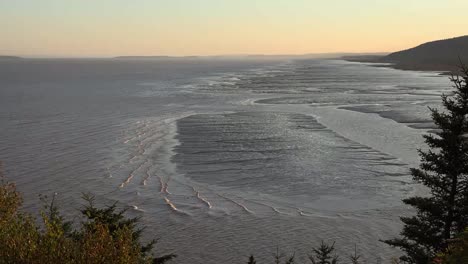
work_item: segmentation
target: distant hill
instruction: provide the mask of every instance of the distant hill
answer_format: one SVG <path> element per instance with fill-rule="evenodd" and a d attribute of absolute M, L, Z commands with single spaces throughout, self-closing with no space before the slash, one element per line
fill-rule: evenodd
<path fill-rule="evenodd" d="M 463 36 L 454 38 L 429 42 L 420 45 L 416 47 L 401 51 L 392 53 L 379 59 L 380 62 L 384 62 L 395 63 L 397 68 L 410 69 L 414 68 L 424 70 L 455 70 L 459 63 L 459 59 L 468 64 L 468 36 Z"/>
<path fill-rule="evenodd" d="M 260 54 L 231 54 L 225 55 L 191 56 L 120 56 L 112 58 L 114 59 L 141 60 L 185 60 L 189 59 L 206 60 L 224 60 L 228 59 L 241 60 L 248 60 L 252 59 L 257 60 L 268 60 L 291 59 L 334 59 L 339 58 L 345 56 L 359 56 L 363 55 L 368 56 L 377 56 L 381 57 L 389 53 L 311 53 L 309 54 L 278 54 L 274 55 Z"/>
<path fill-rule="evenodd" d="M 345 56 L 341 58 L 349 61 L 362 62 L 385 63 L 392 63 L 392 67 L 399 69 L 412 70 L 419 70 L 440 71 L 457 73 L 461 58 L 463 63 L 468 64 L 468 35 L 449 39 L 439 40 L 425 43 L 413 48 L 388 54 L 385 56 L 360 56 Z"/>
<path fill-rule="evenodd" d="M 168 60 L 187 59 L 194 59 L 198 57 L 196 56 L 184 56 L 180 57 L 170 56 L 119 56 L 114 58 L 115 59 L 121 59 L 140 60 Z"/>
<path fill-rule="evenodd" d="M 17 60 L 21 59 L 21 57 L 15 56 L 4 56 L 0 55 L 0 60 Z"/>

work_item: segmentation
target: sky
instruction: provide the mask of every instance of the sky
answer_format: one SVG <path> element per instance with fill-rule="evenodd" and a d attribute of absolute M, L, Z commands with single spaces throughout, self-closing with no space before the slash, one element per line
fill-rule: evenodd
<path fill-rule="evenodd" d="M 427 41 L 468 35 L 467 0 L 0 0 L 0 55 L 11 55 L 41 57 L 108 57 L 124 55 L 169 55 L 174 56 L 248 54 L 294 54 L 352 52 L 389 52 L 409 48 Z"/>

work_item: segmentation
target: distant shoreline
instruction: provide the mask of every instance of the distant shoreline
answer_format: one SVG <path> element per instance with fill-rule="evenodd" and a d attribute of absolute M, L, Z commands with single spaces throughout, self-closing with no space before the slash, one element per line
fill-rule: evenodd
<path fill-rule="evenodd" d="M 373 54 L 369 55 L 357 55 L 337 56 L 335 59 L 339 59 L 350 62 L 369 63 L 374 67 L 384 67 L 402 70 L 417 71 L 440 72 L 441 75 L 445 75 L 458 74 L 459 67 L 456 64 L 452 65 L 438 63 L 418 63 L 398 62 L 387 60 L 385 55 L 378 55 Z M 119 56 L 111 58 L 107 58 L 105 59 L 130 60 L 182 60 L 215 59 L 247 59 L 264 58 L 277 59 L 287 57 L 294 59 L 301 59 L 308 58 L 308 55 L 298 56 L 285 56 L 287 55 L 268 56 L 250 55 L 252 56 L 238 57 L 212 56 L 208 57 L 190 56 L 183 56 L 179 57 L 173 56 Z M 23 57 L 15 56 L 5 56 L 0 55 L 0 61 L 14 61 L 23 60 Z M 334 58 L 319 57 L 315 59 L 334 59 Z"/>
<path fill-rule="evenodd" d="M 0 55 L 0 60 L 19 60 L 23 58 L 16 56 L 4 56 Z"/>
<path fill-rule="evenodd" d="M 351 62 L 370 63 L 375 63 L 374 67 L 384 67 L 402 70 L 417 71 L 440 72 L 441 75 L 450 75 L 458 73 L 458 67 L 455 65 L 440 64 L 430 63 L 411 63 L 395 62 L 384 60 L 385 56 L 344 56 L 339 59 Z"/>
<path fill-rule="evenodd" d="M 412 48 L 391 53 L 385 56 L 342 56 L 342 59 L 355 62 L 374 63 L 381 63 L 381 65 L 374 65 L 377 66 L 384 66 L 402 70 L 423 71 L 436 71 L 443 75 L 458 74 L 460 73 L 460 68 L 462 63 L 468 64 L 468 35 L 458 37 L 427 42 Z M 386 62 L 386 66 L 382 64 Z"/>
<path fill-rule="evenodd" d="M 183 56 L 179 57 L 173 56 L 116 56 L 118 57 L 113 57 L 110 59 L 127 59 L 136 60 L 134 59 L 141 60 L 171 60 L 190 59 L 196 59 L 200 57 L 196 56 Z"/>

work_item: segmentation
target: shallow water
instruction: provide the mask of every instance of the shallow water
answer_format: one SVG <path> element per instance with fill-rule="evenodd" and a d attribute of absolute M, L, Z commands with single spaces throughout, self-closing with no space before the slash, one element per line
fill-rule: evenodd
<path fill-rule="evenodd" d="M 146 238 L 159 237 L 157 253 L 177 252 L 177 263 L 238 263 L 252 253 L 261 261 L 270 260 L 277 246 L 285 252 L 295 252 L 298 260 L 304 261 L 309 250 L 323 239 L 336 242 L 341 253 L 351 253 L 356 243 L 360 252 L 373 263 L 388 263 L 391 256 L 397 256 L 398 252 L 377 241 L 397 235 L 401 227 L 397 216 L 411 212 L 400 202 L 403 197 L 425 191 L 411 181 L 407 169 L 418 164 L 417 148 L 423 147 L 421 135 L 432 128 L 427 106 L 438 106 L 440 94 L 450 87 L 447 77 L 435 73 L 403 71 L 336 60 L 254 61 L 219 61 L 31 60 L 0 62 L 0 156 L 6 177 L 16 182 L 25 196 L 27 210 L 38 209 L 38 195 L 57 193 L 63 211 L 70 218 L 78 214 L 81 192 L 92 192 L 104 205 L 116 201 L 132 215 L 142 217 Z"/>

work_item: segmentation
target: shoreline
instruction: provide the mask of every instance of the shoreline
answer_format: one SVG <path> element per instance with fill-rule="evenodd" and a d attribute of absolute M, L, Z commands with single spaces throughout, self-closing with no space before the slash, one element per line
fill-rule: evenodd
<path fill-rule="evenodd" d="M 402 70 L 410 71 L 437 72 L 441 75 L 455 75 L 459 73 L 459 68 L 456 64 L 452 65 L 431 63 L 410 63 L 390 61 L 383 60 L 384 56 L 346 56 L 339 58 L 345 61 L 353 62 L 366 63 L 370 63 L 374 64 L 373 67 L 384 67 Z"/>

